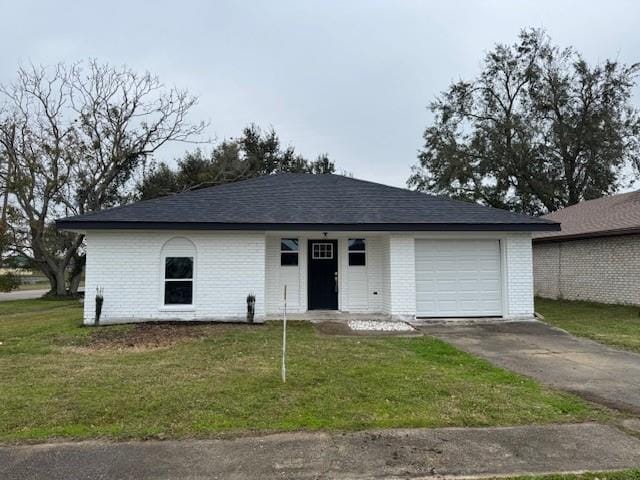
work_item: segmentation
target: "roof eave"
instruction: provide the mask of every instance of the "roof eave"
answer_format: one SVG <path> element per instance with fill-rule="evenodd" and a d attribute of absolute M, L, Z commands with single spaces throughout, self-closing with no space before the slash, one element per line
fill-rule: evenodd
<path fill-rule="evenodd" d="M 107 221 L 82 221 L 62 219 L 55 222 L 58 229 L 69 231 L 104 230 L 203 230 L 289 230 L 320 231 L 324 230 L 335 231 L 514 231 L 523 232 L 560 231 L 560 224 L 548 222 L 540 223 L 438 223 L 278 223 L 222 223 L 200 222 L 155 222 L 151 221 L 139 222 Z"/>
<path fill-rule="evenodd" d="M 590 232 L 585 232 L 573 234 L 559 235 L 555 235 L 533 238 L 534 243 L 547 243 L 594 238 L 618 236 L 637 234 L 640 234 L 640 227 L 631 227 L 633 228 L 613 229 Z"/>

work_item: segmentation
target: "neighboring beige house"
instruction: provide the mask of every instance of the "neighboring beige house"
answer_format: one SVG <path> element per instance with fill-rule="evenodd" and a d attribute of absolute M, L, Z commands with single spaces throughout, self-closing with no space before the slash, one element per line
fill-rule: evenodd
<path fill-rule="evenodd" d="M 583 202 L 542 217 L 561 223 L 561 231 L 534 233 L 534 291 L 537 296 L 556 299 L 585 300 L 604 303 L 640 305 L 640 190 Z"/>

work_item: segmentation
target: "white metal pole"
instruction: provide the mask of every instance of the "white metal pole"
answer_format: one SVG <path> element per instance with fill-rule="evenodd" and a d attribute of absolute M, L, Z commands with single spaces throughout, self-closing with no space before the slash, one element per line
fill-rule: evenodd
<path fill-rule="evenodd" d="M 283 331 L 282 354 L 282 365 L 281 369 L 282 381 L 286 384 L 286 332 L 287 320 L 286 316 L 287 304 L 287 287 L 288 286 L 284 285 L 284 300 L 283 323 Z"/>

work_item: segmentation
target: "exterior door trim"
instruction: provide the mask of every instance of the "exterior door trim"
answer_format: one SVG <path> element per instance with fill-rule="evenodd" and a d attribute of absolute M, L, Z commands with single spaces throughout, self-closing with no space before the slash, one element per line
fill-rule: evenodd
<path fill-rule="evenodd" d="M 339 302 L 340 294 L 339 290 L 340 286 L 340 266 L 339 243 L 337 239 L 307 239 L 307 310 L 339 310 Z M 319 263 L 312 267 L 312 262 L 329 262 L 325 265 Z"/>

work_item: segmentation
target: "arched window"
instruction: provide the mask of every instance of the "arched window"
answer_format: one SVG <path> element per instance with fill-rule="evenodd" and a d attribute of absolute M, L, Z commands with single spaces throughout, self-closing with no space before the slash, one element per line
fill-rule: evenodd
<path fill-rule="evenodd" d="M 189 306 L 194 304 L 194 284 L 195 272 L 196 250 L 195 245 L 188 239 L 181 237 L 175 237 L 166 242 L 162 249 L 161 259 L 163 287 L 162 291 L 163 305 L 170 306 Z"/>

